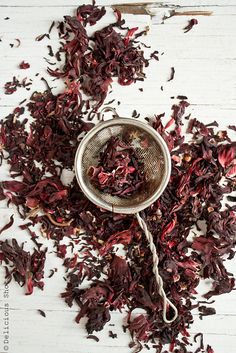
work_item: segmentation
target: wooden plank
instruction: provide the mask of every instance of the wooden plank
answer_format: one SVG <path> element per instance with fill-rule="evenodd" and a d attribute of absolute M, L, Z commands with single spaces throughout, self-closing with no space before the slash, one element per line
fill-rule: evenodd
<path fill-rule="evenodd" d="M 177 0 L 155 1 L 151 0 L 143 1 L 137 1 L 123 0 L 119 1 L 115 0 L 98 0 L 95 2 L 99 5 L 103 5 L 107 6 L 118 3 L 122 4 L 139 3 L 157 3 L 161 7 L 198 7 L 198 6 L 202 7 L 209 6 L 214 7 L 218 6 L 222 7 L 230 7 L 235 6 L 235 0 L 228 0 L 224 3 L 220 0 Z M 34 0 L 33 2 L 29 0 L 11 0 L 10 4 L 7 0 L 1 0 L 0 6 L 3 7 L 48 7 L 46 8 L 55 7 L 60 7 L 77 6 L 84 3 L 84 1 L 79 0 L 70 0 L 66 2 L 62 0 L 58 0 L 50 3 L 46 0 Z"/>

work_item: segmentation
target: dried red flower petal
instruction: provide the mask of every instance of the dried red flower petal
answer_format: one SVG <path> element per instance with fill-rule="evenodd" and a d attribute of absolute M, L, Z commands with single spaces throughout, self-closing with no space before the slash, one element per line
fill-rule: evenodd
<path fill-rule="evenodd" d="M 175 71 L 174 67 L 171 67 L 171 71 L 170 78 L 166 81 L 170 81 L 174 79 Z"/>
<path fill-rule="evenodd" d="M 28 69 L 30 66 L 30 64 L 26 62 L 22 61 L 19 66 L 21 70 L 22 69 Z"/>
<path fill-rule="evenodd" d="M 190 31 L 193 27 L 194 26 L 198 24 L 198 20 L 196 19 L 192 19 L 190 20 L 189 20 L 188 24 L 185 28 L 184 26 L 184 33 L 186 33 Z"/>
<path fill-rule="evenodd" d="M 207 345 L 207 353 L 214 353 L 214 351 L 211 346 Z"/>
<path fill-rule="evenodd" d="M 12 80 L 13 81 L 6 82 L 4 86 L 5 92 L 5 94 L 9 95 L 14 93 L 15 91 L 16 93 L 17 88 L 22 87 L 27 88 L 25 89 L 29 90 L 29 86 L 33 84 L 32 83 L 31 81 L 27 82 L 27 78 L 24 78 L 21 82 L 14 76 Z"/>
<path fill-rule="evenodd" d="M 111 137 L 107 142 L 103 150 L 100 154 L 97 166 L 91 166 L 88 171 L 88 175 L 92 184 L 98 189 L 105 193 L 111 194 L 113 196 L 118 196 L 124 198 L 128 198 L 135 193 L 139 192 L 144 185 L 145 181 L 145 175 L 143 169 L 143 162 L 138 157 L 134 148 L 122 141 L 117 137 Z"/>
<path fill-rule="evenodd" d="M 39 314 L 44 317 L 46 317 L 46 315 L 44 311 L 40 309 L 38 309 Z"/>
<path fill-rule="evenodd" d="M 44 285 L 43 279 L 44 275 L 44 269 L 45 257 L 47 250 L 41 251 L 35 249 L 31 256 L 31 254 L 23 249 L 23 244 L 20 246 L 16 240 L 17 239 L 11 239 L 11 244 L 8 240 L 0 241 L 0 251 L 2 254 L 2 261 L 4 261 L 6 265 L 5 270 L 6 268 L 6 282 L 9 283 L 14 276 L 15 281 L 22 286 L 25 285 L 26 287 L 26 295 L 29 295 L 33 293 L 33 288 L 36 287 L 43 289 Z"/>
<path fill-rule="evenodd" d="M 106 11 L 104 6 L 100 8 L 98 6 L 94 6 L 94 4 L 92 5 L 83 5 L 77 8 L 77 16 L 78 20 L 82 21 L 85 27 L 88 22 L 91 26 L 94 25 L 98 21 L 105 15 Z"/>
<path fill-rule="evenodd" d="M 227 168 L 230 165 L 234 158 L 236 154 L 236 149 L 233 147 L 228 148 L 228 146 L 219 146 L 221 147 L 219 152 L 218 159 L 219 162 L 223 168 Z"/>
<path fill-rule="evenodd" d="M 138 27 L 134 27 L 136 28 L 129 29 L 124 39 L 124 42 L 125 46 L 129 46 L 128 45 L 131 39 L 134 34 L 138 29 Z"/>
<path fill-rule="evenodd" d="M 90 39 L 84 27 L 88 23 L 93 24 L 105 14 L 104 8 L 99 9 L 93 5 L 83 5 L 78 8 L 76 17 L 65 16 L 65 28 L 63 25 L 63 32 L 66 27 L 67 33 L 73 33 L 73 39 L 67 40 L 63 48 L 66 53 L 66 63 L 61 71 L 48 68 L 48 72 L 55 77 L 67 77 L 71 80 L 79 80 L 82 90 L 90 97 L 97 102 L 96 109 L 103 103 L 108 93 L 108 91 L 113 81 L 113 77 L 118 77 L 119 84 L 124 85 L 129 85 L 138 79 L 144 77 L 143 70 L 145 66 L 148 66 L 148 61 L 144 58 L 143 53 L 139 48 L 135 46 L 131 37 L 138 28 L 129 29 L 125 36 L 115 31 L 114 27 L 119 26 L 120 20 L 115 24 L 106 27 L 96 32 Z"/>
<path fill-rule="evenodd" d="M 11 215 L 10 217 L 10 221 L 4 226 L 0 229 L 0 236 L 2 233 L 3 232 L 8 229 L 13 225 L 14 221 L 14 215 Z"/>
<path fill-rule="evenodd" d="M 138 338 L 136 339 L 143 341 L 147 341 L 149 336 L 149 333 L 151 325 L 150 323 L 145 316 L 146 315 L 141 314 L 135 318 L 129 323 L 128 327 L 132 337 L 134 336 Z"/>

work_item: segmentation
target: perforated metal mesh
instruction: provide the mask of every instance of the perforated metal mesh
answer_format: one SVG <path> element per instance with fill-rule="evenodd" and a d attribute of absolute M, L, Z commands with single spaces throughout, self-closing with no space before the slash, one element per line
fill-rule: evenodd
<path fill-rule="evenodd" d="M 83 189 L 84 193 L 88 196 L 93 194 L 93 203 L 99 200 L 104 209 L 108 209 L 118 207 L 123 207 L 135 209 L 140 203 L 145 203 L 155 193 L 156 193 L 167 176 L 168 172 L 167 160 L 161 144 L 157 137 L 152 134 L 148 133 L 147 128 L 143 128 L 139 126 L 134 119 L 131 124 L 122 124 L 121 121 L 126 119 L 114 119 L 108 126 L 101 124 L 101 128 L 87 140 L 81 142 L 79 157 L 77 155 L 77 165 L 76 167 L 80 175 L 77 175 L 78 180 Z M 93 166 L 97 166 L 100 154 L 104 149 L 107 142 L 112 136 L 118 136 L 121 140 L 130 145 L 135 149 L 137 154 L 144 164 L 144 170 L 146 178 L 146 184 L 139 192 L 135 193 L 130 197 L 125 199 L 102 192 L 92 185 L 88 176 L 89 167 Z M 134 211 L 128 212 L 128 209 L 126 213 L 131 213 Z M 148 129 L 153 129 L 149 126 Z M 160 140 L 162 138 L 158 135 Z"/>

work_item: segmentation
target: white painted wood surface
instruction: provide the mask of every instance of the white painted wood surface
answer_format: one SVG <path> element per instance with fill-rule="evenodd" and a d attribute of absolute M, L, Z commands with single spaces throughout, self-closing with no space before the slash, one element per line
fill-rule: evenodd
<path fill-rule="evenodd" d="M 176 1 L 172 0 L 157 6 L 157 15 L 166 8 L 180 6 L 180 10 L 204 10 L 213 11 L 213 15 L 208 17 L 197 16 L 199 24 L 186 34 L 182 30 L 192 16 L 180 16 L 167 19 L 164 24 L 159 24 L 158 17 L 140 16 L 129 15 L 125 16 L 130 27 L 137 25 L 141 27 L 149 25 L 151 30 L 145 40 L 152 48 L 164 53 L 159 62 L 152 62 L 147 71 L 147 80 L 143 83 L 128 87 L 113 86 L 113 93 L 109 96 L 109 100 L 115 97 L 122 102 L 118 110 L 121 116 L 129 116 L 135 108 L 144 117 L 165 111 L 167 116 L 174 101 L 170 97 L 180 94 L 188 96 L 191 105 L 189 109 L 193 116 L 205 122 L 217 120 L 222 128 L 236 122 L 236 0 L 182 0 Z M 51 279 L 47 279 L 50 268 L 56 267 L 61 268 L 61 261 L 52 254 L 47 258 L 45 288 L 43 292 L 36 289 L 33 295 L 29 297 L 24 295 L 24 290 L 13 283 L 9 286 L 9 298 L 4 298 L 3 272 L 1 267 L 0 290 L 0 353 L 44 353 L 48 352 L 63 353 L 93 353 L 97 352 L 110 353 L 129 353 L 128 344 L 131 338 L 121 330 L 122 314 L 114 313 L 111 321 L 115 326 L 107 326 L 105 330 L 97 335 L 100 339 L 99 343 L 87 339 L 84 327 L 73 322 L 78 308 L 68 308 L 58 296 L 64 289 L 63 271 L 59 270 Z M 55 33 L 50 43 L 46 40 L 35 42 L 34 37 L 47 31 L 52 21 L 61 19 L 63 15 L 72 13 L 77 5 L 83 1 L 69 0 L 0 0 L 0 75 L 0 108 L 1 118 L 8 114 L 21 100 L 29 97 L 31 91 L 44 89 L 40 77 L 46 74 L 46 63 L 42 58 L 47 55 L 47 44 L 57 45 L 57 37 Z M 206 342 L 213 346 L 215 353 L 235 353 L 236 339 L 236 301 L 235 292 L 216 298 L 217 315 L 210 317 L 206 317 L 201 322 L 195 314 L 195 322 L 191 329 L 191 333 L 204 332 Z M 13 75 L 22 78 L 26 75 L 34 80 L 30 93 L 21 88 L 11 96 L 4 95 L 2 87 Z M 13 236 L 22 241 L 27 240 L 27 235 L 17 227 L 23 222 L 16 217 L 16 221 L 13 228 L 2 234 L 1 240 Z M 9 350 L 4 349 L 4 333 L 3 318 L 6 311 L 5 303 L 10 305 L 9 318 Z M 9 209 L 1 202 L 0 207 L 0 226 L 6 223 L 12 213 L 16 213 L 14 209 Z M 30 70 L 18 70 L 18 65 L 23 59 L 31 64 Z M 171 66 L 175 67 L 176 73 L 173 81 L 167 82 Z M 130 1 L 98 0 L 99 4 L 125 3 Z M 14 38 L 19 38 L 22 45 L 18 48 L 10 48 L 9 44 L 14 42 Z M 7 178 L 7 169 L 0 168 L 0 180 Z M 235 260 L 228 263 L 228 270 L 235 273 Z M 117 339 L 108 338 L 108 329 L 119 335 Z M 37 313 L 37 309 L 43 309 L 48 317 L 44 318 Z M 102 24 L 109 23 L 113 14 L 109 16 Z M 144 92 L 139 92 L 138 87 L 144 87 Z M 35 77 L 36 72 L 40 72 L 39 77 Z M 50 248 L 50 243 L 44 240 Z M 10 16 L 9 20 L 3 19 Z M 204 293 L 204 288 L 199 292 Z M 159 89 L 162 85 L 164 90 Z"/>

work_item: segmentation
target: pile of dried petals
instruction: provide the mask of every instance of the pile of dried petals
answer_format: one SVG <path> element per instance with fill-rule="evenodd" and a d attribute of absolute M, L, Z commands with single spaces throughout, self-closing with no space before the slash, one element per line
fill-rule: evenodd
<path fill-rule="evenodd" d="M 143 168 L 143 163 L 138 156 L 134 148 L 123 141 L 118 137 L 111 137 L 107 142 L 100 154 L 98 165 L 89 167 L 88 175 L 91 182 L 97 189 L 114 196 L 118 196 L 121 198 L 128 198 L 139 191 L 144 187 L 145 175 Z"/>
<path fill-rule="evenodd" d="M 65 44 L 60 49 L 60 53 L 65 53 L 65 63 L 62 70 L 48 68 L 48 72 L 53 76 L 58 77 L 64 77 L 72 82 L 77 81 L 81 90 L 89 96 L 91 101 L 96 101 L 95 109 L 98 109 L 104 101 L 111 86 L 114 77 L 118 77 L 118 83 L 122 85 L 129 85 L 138 80 L 143 80 L 145 76 L 143 72 L 144 67 L 148 65 L 148 60 L 144 58 L 143 53 L 139 45 L 135 45 L 135 39 L 146 31 L 135 33 L 138 29 L 137 27 L 127 30 L 127 27 L 123 27 L 125 21 L 121 19 L 121 13 L 117 10 L 116 12 L 117 18 L 116 22 L 96 31 L 90 38 L 86 30 L 86 24 L 94 25 L 106 12 L 103 6 L 100 10 L 97 6 L 89 5 L 82 5 L 77 10 L 77 15 L 73 17 L 69 16 L 64 17 L 65 21 L 60 23 L 58 27 L 60 37 L 65 40 Z M 115 30 L 115 28 L 126 31 L 125 35 Z"/>

